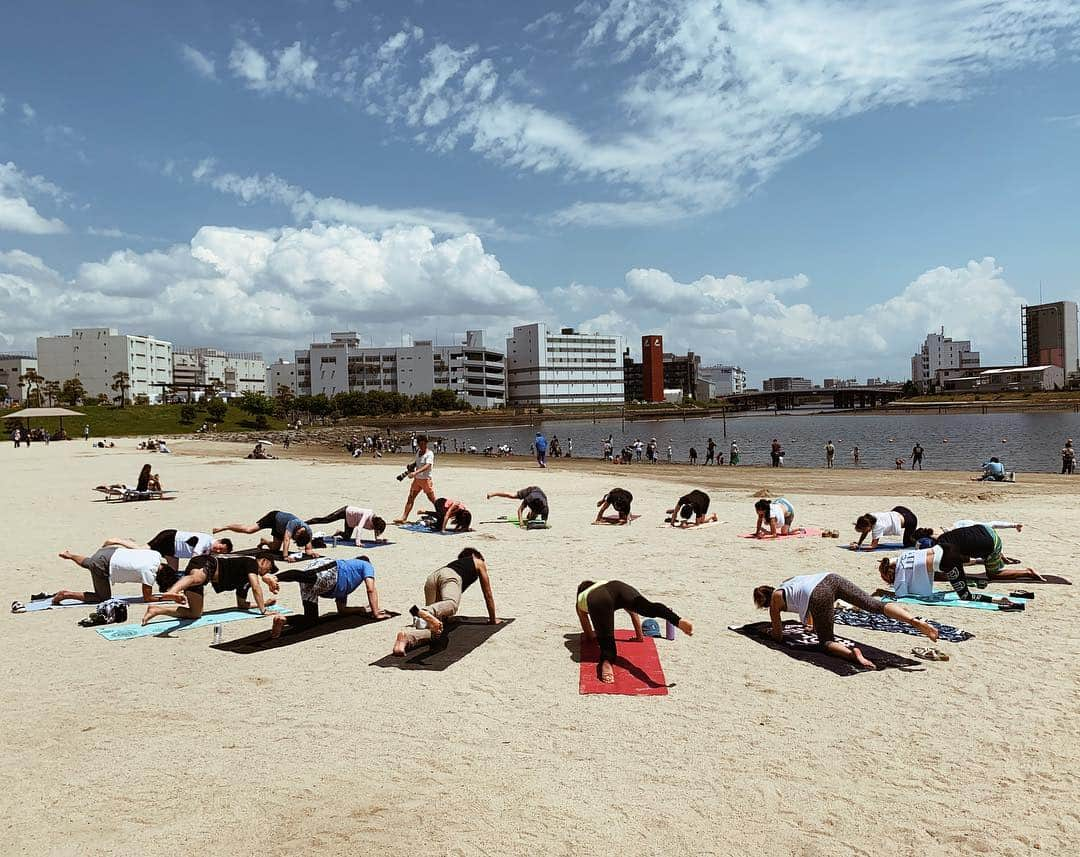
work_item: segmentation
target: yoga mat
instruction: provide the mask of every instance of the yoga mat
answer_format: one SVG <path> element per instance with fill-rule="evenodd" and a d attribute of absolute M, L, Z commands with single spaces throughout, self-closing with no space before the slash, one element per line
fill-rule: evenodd
<path fill-rule="evenodd" d="M 697 530 L 716 526 L 727 522 L 718 520 L 691 526 L 682 526 L 678 524 L 673 527 L 669 522 L 660 523 L 659 528 L 664 529 L 689 530 Z"/>
<path fill-rule="evenodd" d="M 395 525 L 400 529 L 416 533 L 445 536 L 457 535 L 472 532 L 472 530 L 462 531 L 450 530 L 436 531 L 419 522 L 412 522 L 405 524 Z"/>
<path fill-rule="evenodd" d="M 1004 613 L 1014 612 L 1018 613 L 1023 611 L 1000 611 L 997 604 L 979 601 L 966 601 L 962 599 L 953 591 L 941 591 L 935 590 L 934 595 L 929 597 L 907 596 L 900 598 L 889 596 L 883 596 L 881 600 L 924 606 L 951 607 L 986 610 Z M 1010 598 L 1010 600 L 1025 603 L 1024 599 L 1016 599 Z"/>
<path fill-rule="evenodd" d="M 854 663 L 827 654 L 817 649 L 817 635 L 797 621 L 789 620 L 783 623 L 783 643 L 777 643 L 770 635 L 771 623 L 766 621 L 737 626 L 729 626 L 729 630 L 781 652 L 794 659 L 813 664 L 842 677 L 871 672 Z M 850 646 L 858 646 L 862 653 L 877 666 L 878 670 L 892 668 L 910 671 L 915 667 L 924 667 L 920 661 L 910 659 L 841 637 L 835 637 L 837 641 Z"/>
<path fill-rule="evenodd" d="M 605 515 L 599 522 L 594 519 L 593 524 L 603 524 L 605 523 L 615 525 L 619 524 L 620 520 L 616 514 L 615 516 L 609 515 Z M 634 513 L 629 516 L 629 522 L 633 522 L 642 516 Z"/>
<path fill-rule="evenodd" d="M 639 696 L 648 695 L 668 695 L 668 688 L 653 637 L 646 637 L 642 642 L 631 642 L 634 632 L 628 629 L 616 630 L 617 652 L 618 656 L 613 664 L 614 684 L 606 684 L 599 680 L 597 671 L 600 655 L 599 646 L 595 641 L 585 642 L 584 635 L 580 635 L 579 691 L 580 695 L 599 694 Z"/>
<path fill-rule="evenodd" d="M 879 543 L 877 547 L 873 548 L 863 546 L 856 551 L 851 549 L 849 544 L 837 544 L 836 547 L 854 553 L 868 553 L 881 551 L 904 550 L 916 550 L 917 548 L 913 547 L 909 548 L 905 548 L 902 543 Z"/>
<path fill-rule="evenodd" d="M 372 662 L 370 666 L 408 670 L 442 671 L 455 664 L 509 624 L 513 622 L 514 618 L 503 618 L 498 626 L 489 624 L 486 618 L 461 617 L 455 621 L 441 643 L 411 649 L 402 657 L 391 654 Z M 388 638 L 387 645 L 392 645 L 392 639 Z"/>
<path fill-rule="evenodd" d="M 879 614 L 850 609 L 835 610 L 834 619 L 836 623 L 885 632 L 902 633 L 913 636 L 923 636 L 919 631 L 904 622 Z M 927 620 L 940 634 L 939 641 L 961 643 L 976 636 L 965 630 L 960 629 L 931 620 Z"/>
<path fill-rule="evenodd" d="M 197 619 L 171 619 L 152 622 L 146 626 L 136 623 L 103 626 L 94 628 L 98 634 L 110 641 L 121 640 L 171 633 L 173 631 L 184 630 L 264 617 L 254 609 L 246 611 L 233 608 L 207 613 Z M 291 612 L 286 608 L 275 605 L 268 608 L 269 611 L 285 614 Z"/>
<path fill-rule="evenodd" d="M 367 541 L 361 540 L 358 544 L 354 539 L 337 537 L 339 538 L 328 537 L 323 539 L 326 548 L 335 547 L 360 547 L 364 549 L 372 549 L 394 544 L 392 541 Z"/>
<path fill-rule="evenodd" d="M 265 629 L 235 640 L 228 640 L 211 648 L 236 654 L 252 654 L 257 652 L 276 649 L 312 640 L 329 634 L 382 623 L 401 615 L 388 610 L 389 619 L 376 620 L 367 615 L 357 613 L 341 615 L 333 612 L 320 617 L 318 623 L 302 630 L 292 631 L 287 628 L 278 639 L 270 639 L 269 630 Z"/>
<path fill-rule="evenodd" d="M 821 537 L 821 529 L 806 527 L 803 532 L 790 533 L 785 535 L 772 536 L 767 534 L 758 540 L 762 541 L 769 541 L 787 538 Z M 755 539 L 754 533 L 748 533 L 740 536 L 741 538 L 750 539 Z"/>
<path fill-rule="evenodd" d="M 49 599 L 25 603 L 25 612 L 36 612 L 54 609 L 77 607 L 82 607 L 86 608 L 92 612 L 96 611 L 97 603 L 88 603 L 72 600 L 66 600 L 58 605 L 53 605 Z M 113 600 L 121 600 L 129 604 L 134 604 L 145 603 L 141 596 L 131 596 Z"/>
<path fill-rule="evenodd" d="M 1012 579 L 1004 580 L 1000 578 L 989 579 L 983 574 L 966 574 L 969 581 L 983 581 L 1011 586 L 1015 588 L 1025 588 L 1029 585 L 1072 585 L 1072 581 L 1065 577 L 1049 574 L 1042 574 L 1043 580 L 1027 579 Z M 949 578 L 943 574 L 938 573 L 935 576 L 935 581 L 945 581 Z"/>

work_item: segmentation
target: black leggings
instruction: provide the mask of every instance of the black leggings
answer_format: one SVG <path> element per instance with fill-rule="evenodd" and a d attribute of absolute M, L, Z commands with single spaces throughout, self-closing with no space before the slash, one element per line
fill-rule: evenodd
<path fill-rule="evenodd" d="M 864 611 L 881 614 L 885 607 L 884 603 L 866 592 L 850 581 L 837 574 L 830 574 L 818 583 L 811 594 L 808 604 L 808 613 L 813 622 L 813 629 L 821 645 L 834 640 L 834 617 L 835 601 L 841 599 Z"/>
<path fill-rule="evenodd" d="M 346 520 L 346 511 L 347 507 L 344 506 L 339 509 L 327 515 L 318 517 L 313 517 L 305 519 L 308 524 L 322 524 Z"/>
<path fill-rule="evenodd" d="M 279 582 L 290 582 L 305 583 L 311 585 L 315 583 L 319 572 L 337 565 L 332 559 L 315 566 L 298 569 L 287 569 L 279 571 L 275 575 Z M 318 599 L 311 601 L 301 599 L 304 612 L 302 616 L 290 616 L 286 618 L 287 626 L 291 629 L 300 630 L 311 626 L 318 622 L 319 615 Z"/>
<path fill-rule="evenodd" d="M 587 599 L 588 614 L 592 622 L 601 653 L 601 661 L 613 662 L 617 656 L 614 628 L 614 611 L 621 609 L 634 612 L 642 616 L 665 619 L 675 625 L 679 625 L 680 617 L 664 604 L 647 600 L 633 587 L 621 581 L 614 580 L 607 583 L 591 592 Z"/>
<path fill-rule="evenodd" d="M 896 506 L 891 510 L 901 515 L 903 522 L 903 545 L 905 548 L 914 547 L 917 541 L 915 533 L 918 523 L 916 515 L 910 510 L 902 506 Z"/>

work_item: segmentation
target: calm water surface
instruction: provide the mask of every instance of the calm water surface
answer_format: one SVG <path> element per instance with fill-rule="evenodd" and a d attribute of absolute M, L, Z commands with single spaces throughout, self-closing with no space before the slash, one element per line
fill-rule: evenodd
<path fill-rule="evenodd" d="M 861 468 L 893 468 L 896 457 L 905 457 L 907 467 L 916 441 L 924 447 L 924 468 L 975 471 L 992 455 L 998 456 L 1008 469 L 1023 472 L 1060 472 L 1060 450 L 1067 437 L 1080 442 L 1080 415 L 1073 413 L 1003 413 L 995 414 L 908 415 L 873 414 L 867 415 L 785 414 L 728 418 L 726 439 L 721 419 L 601 420 L 595 422 L 550 420 L 519 426 L 464 429 L 431 428 L 432 433 L 445 437 L 450 448 L 467 443 L 480 448 L 509 442 L 516 453 L 528 454 L 534 433 L 541 429 L 550 440 L 557 435 L 565 453 L 567 439 L 573 438 L 575 457 L 602 457 L 602 442 L 611 434 L 616 451 L 640 438 L 644 444 L 656 437 L 662 461 L 671 443 L 674 462 L 686 462 L 692 445 L 703 462 L 707 439 L 712 437 L 727 461 L 731 440 L 738 442 L 742 465 L 769 465 L 771 439 L 778 438 L 785 449 L 785 465 L 804 467 L 824 466 L 826 442 L 831 439 L 836 447 L 835 467 L 854 468 L 852 449 L 859 446 Z"/>

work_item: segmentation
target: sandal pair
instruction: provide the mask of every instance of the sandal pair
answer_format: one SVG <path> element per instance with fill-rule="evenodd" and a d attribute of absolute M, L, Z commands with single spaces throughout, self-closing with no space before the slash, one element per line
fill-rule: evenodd
<path fill-rule="evenodd" d="M 951 656 L 935 648 L 927 647 L 916 647 L 912 649 L 912 654 L 922 659 L 933 661 L 948 661 Z"/>

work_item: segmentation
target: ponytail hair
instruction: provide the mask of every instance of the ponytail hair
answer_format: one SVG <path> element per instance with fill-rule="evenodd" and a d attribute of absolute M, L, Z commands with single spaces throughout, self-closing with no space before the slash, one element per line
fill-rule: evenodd
<path fill-rule="evenodd" d="M 875 516 L 869 513 L 865 513 L 857 518 L 854 524 L 856 531 L 862 532 L 872 529 L 877 522 L 877 520 Z"/>
<path fill-rule="evenodd" d="M 773 595 L 775 591 L 775 587 L 767 585 L 762 585 L 757 587 L 753 591 L 753 600 L 755 605 L 760 609 L 767 607 L 770 603 Z"/>

